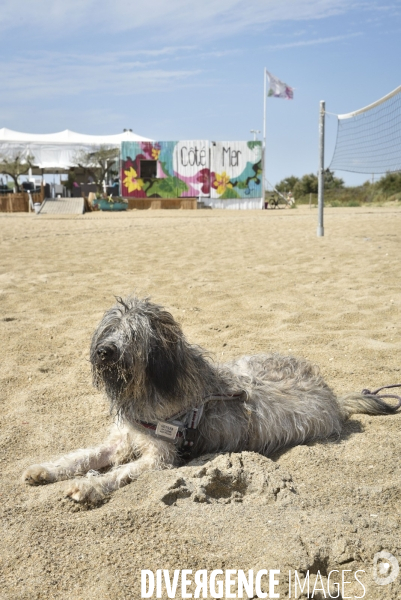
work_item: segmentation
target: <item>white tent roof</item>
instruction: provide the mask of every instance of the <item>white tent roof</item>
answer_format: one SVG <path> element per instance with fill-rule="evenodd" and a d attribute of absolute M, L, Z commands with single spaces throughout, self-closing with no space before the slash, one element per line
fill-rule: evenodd
<path fill-rule="evenodd" d="M 82 134 L 67 130 L 58 133 L 48 134 L 29 134 L 18 132 L 5 128 L 0 128 L 0 154 L 11 155 L 16 151 L 20 151 L 25 156 L 29 155 L 33 156 L 35 165 L 43 169 L 53 169 L 62 170 L 74 166 L 76 153 L 82 150 L 89 151 L 97 146 L 104 145 L 112 147 L 120 147 L 121 141 L 152 141 L 147 138 L 139 136 L 130 131 L 126 131 L 120 134 L 99 136 Z"/>

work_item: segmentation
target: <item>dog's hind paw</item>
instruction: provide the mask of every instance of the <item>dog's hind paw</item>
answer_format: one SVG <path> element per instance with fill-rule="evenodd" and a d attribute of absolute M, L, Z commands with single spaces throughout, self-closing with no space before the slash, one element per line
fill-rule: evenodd
<path fill-rule="evenodd" d="M 93 505 L 97 505 L 102 503 L 105 500 L 106 496 L 96 485 L 96 487 L 89 481 L 85 479 L 77 479 L 70 483 L 66 490 L 66 497 L 67 497 L 76 502 Z"/>
<path fill-rule="evenodd" d="M 22 476 L 22 481 L 27 484 L 32 485 L 41 485 L 51 483 L 56 481 L 56 477 L 45 465 L 36 464 L 32 465 L 25 470 Z"/>

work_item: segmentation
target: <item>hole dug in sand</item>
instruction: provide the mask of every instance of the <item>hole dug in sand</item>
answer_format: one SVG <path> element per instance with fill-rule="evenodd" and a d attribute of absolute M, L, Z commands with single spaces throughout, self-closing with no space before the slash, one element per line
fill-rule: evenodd
<path fill-rule="evenodd" d="M 163 503 L 169 506 L 177 504 L 181 501 L 188 501 L 212 504 L 217 503 L 228 504 L 234 502 L 251 502 L 257 498 L 258 503 L 267 504 L 278 501 L 286 503 L 291 502 L 296 492 L 292 483 L 292 478 L 271 460 L 253 452 L 244 452 L 236 454 L 206 455 L 192 461 L 185 467 L 180 468 L 180 475 L 168 486 L 167 491 L 159 498 Z"/>

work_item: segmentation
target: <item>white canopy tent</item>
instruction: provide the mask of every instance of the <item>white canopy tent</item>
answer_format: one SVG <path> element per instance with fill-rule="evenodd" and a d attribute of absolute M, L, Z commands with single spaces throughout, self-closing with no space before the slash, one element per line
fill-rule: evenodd
<path fill-rule="evenodd" d="M 16 151 L 21 152 L 23 156 L 32 155 L 34 159 L 35 171 L 39 168 L 41 172 L 63 172 L 74 166 L 74 159 L 79 151 L 90 151 L 100 146 L 119 147 L 122 141 L 152 141 L 149 139 L 135 134 L 131 131 L 126 131 L 120 134 L 99 136 L 82 134 L 67 130 L 52 134 L 29 134 L 18 132 L 5 128 L 0 128 L 0 155 L 12 156 Z"/>

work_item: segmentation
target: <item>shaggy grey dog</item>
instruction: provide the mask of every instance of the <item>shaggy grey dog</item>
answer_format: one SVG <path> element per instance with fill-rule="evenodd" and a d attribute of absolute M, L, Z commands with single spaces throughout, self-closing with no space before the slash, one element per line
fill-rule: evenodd
<path fill-rule="evenodd" d="M 110 435 L 99 447 L 77 450 L 55 461 L 29 467 L 23 475 L 23 481 L 32 485 L 74 478 L 67 490 L 67 496 L 78 502 L 99 503 L 112 491 L 129 483 L 146 470 L 167 468 L 204 453 L 252 451 L 268 455 L 282 448 L 339 435 L 345 420 L 353 413 L 384 414 L 394 413 L 401 403 L 394 407 L 385 404 L 375 393 L 353 394 L 338 399 L 322 378 L 317 367 L 305 360 L 276 354 L 245 356 L 226 364 L 214 364 L 202 349 L 187 342 L 179 325 L 168 311 L 148 300 L 130 297 L 124 301 L 120 299 L 104 316 L 93 336 L 90 353 L 94 384 L 105 391 L 116 419 Z"/>

